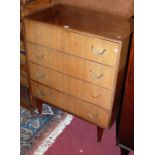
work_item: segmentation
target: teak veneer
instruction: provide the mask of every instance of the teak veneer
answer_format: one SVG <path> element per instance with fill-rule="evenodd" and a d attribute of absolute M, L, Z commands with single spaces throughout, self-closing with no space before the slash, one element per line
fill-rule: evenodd
<path fill-rule="evenodd" d="M 102 129 L 105 128 L 109 128 L 116 118 L 121 97 L 128 52 L 128 47 L 131 33 L 129 20 L 123 17 L 88 10 L 64 5 L 54 5 L 54 6 L 28 16 L 24 20 L 25 36 L 27 53 L 27 59 L 29 71 L 30 89 L 31 99 L 36 98 L 38 101 L 38 108 L 41 113 L 41 102 L 44 101 L 79 117 L 91 123 L 95 124 L 98 128 L 98 140 L 101 141 Z"/>
<path fill-rule="evenodd" d="M 127 18 L 115 15 L 108 14 L 106 13 L 102 13 L 94 11 L 85 10 L 85 9 L 78 8 L 62 5 L 58 5 L 54 6 L 33 14 L 29 16 L 29 20 L 34 20 L 39 22 L 43 22 L 46 29 L 48 29 L 48 24 L 59 27 L 64 28 L 65 24 L 69 26 L 69 31 L 79 32 L 82 33 L 92 35 L 92 34 L 102 38 L 113 39 L 121 40 L 126 38 L 130 32 L 130 20 Z M 46 30 L 45 30 L 44 34 L 50 30 Z M 38 26 L 37 30 L 38 28 L 39 30 L 39 24 Z M 31 23 L 34 24 L 36 23 Z M 81 36 L 84 37 L 86 36 Z"/>

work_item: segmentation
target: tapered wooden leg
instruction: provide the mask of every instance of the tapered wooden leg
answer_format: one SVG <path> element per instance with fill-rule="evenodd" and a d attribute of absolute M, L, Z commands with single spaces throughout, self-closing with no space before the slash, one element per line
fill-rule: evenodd
<path fill-rule="evenodd" d="M 121 155 L 129 155 L 129 151 L 123 148 L 121 148 Z"/>
<path fill-rule="evenodd" d="M 99 127 L 97 127 L 97 142 L 100 143 L 101 143 L 102 136 L 104 129 Z"/>
<path fill-rule="evenodd" d="M 36 106 L 35 107 L 36 103 L 36 100 L 29 92 L 30 96 L 29 94 L 30 99 L 29 97 L 30 101 L 30 103 L 33 110 L 34 110 Z"/>
<path fill-rule="evenodd" d="M 43 102 L 39 99 L 37 99 L 37 103 L 36 103 L 38 110 L 39 114 L 42 114 L 42 106 Z"/>

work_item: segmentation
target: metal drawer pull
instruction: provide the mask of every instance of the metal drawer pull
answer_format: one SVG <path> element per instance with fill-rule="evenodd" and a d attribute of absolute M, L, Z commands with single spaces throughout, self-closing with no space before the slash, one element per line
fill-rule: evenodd
<path fill-rule="evenodd" d="M 92 97 L 97 99 L 101 97 L 101 94 L 97 95 L 96 96 L 91 93 L 90 94 Z"/>
<path fill-rule="evenodd" d="M 36 76 L 39 80 L 44 78 L 45 76 L 45 74 L 39 71 L 36 71 Z"/>
<path fill-rule="evenodd" d="M 43 93 L 38 89 L 36 93 L 37 93 L 37 95 L 41 96 L 45 96 L 51 94 L 49 93 Z"/>
<path fill-rule="evenodd" d="M 97 118 L 98 116 L 98 114 L 93 115 L 93 114 L 88 113 L 88 116 L 93 119 Z"/>
<path fill-rule="evenodd" d="M 100 75 L 99 76 L 95 75 L 95 73 L 91 70 L 90 70 L 92 77 L 96 79 L 99 79 L 103 77 L 103 73 Z"/>
<path fill-rule="evenodd" d="M 34 55 L 39 59 L 40 59 L 44 58 L 44 54 L 40 55 L 38 55 L 38 54 L 34 52 Z"/>
<path fill-rule="evenodd" d="M 106 49 L 104 49 L 100 52 L 98 52 L 92 45 L 92 49 L 94 53 L 94 54 L 99 55 L 103 55 L 106 51 Z"/>

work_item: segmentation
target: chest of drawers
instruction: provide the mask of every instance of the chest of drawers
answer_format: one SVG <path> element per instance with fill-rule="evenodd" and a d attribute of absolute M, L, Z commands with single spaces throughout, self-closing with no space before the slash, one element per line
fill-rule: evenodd
<path fill-rule="evenodd" d="M 31 98 L 32 97 L 39 99 L 62 109 L 102 128 L 109 128 L 114 120 L 115 120 L 120 101 L 125 69 L 127 57 L 130 33 L 130 24 L 128 20 L 122 17 L 81 9 L 63 5 L 55 5 L 55 6 L 33 14 L 26 17 L 24 21 L 26 46 L 27 50 L 27 57 L 29 72 Z"/>

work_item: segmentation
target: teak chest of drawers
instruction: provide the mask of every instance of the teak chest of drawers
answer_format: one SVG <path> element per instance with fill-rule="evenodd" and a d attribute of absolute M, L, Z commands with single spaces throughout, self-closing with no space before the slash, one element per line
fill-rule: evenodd
<path fill-rule="evenodd" d="M 36 98 L 60 108 L 81 118 L 94 124 L 101 128 L 109 128 L 114 120 L 115 120 L 121 96 L 122 87 L 124 76 L 127 57 L 130 34 L 130 24 L 128 20 L 122 17 L 72 7 L 63 5 L 55 5 L 55 6 L 33 14 L 26 17 L 24 21 L 27 53 L 27 58 L 29 71 L 30 87 L 31 98 Z"/>

